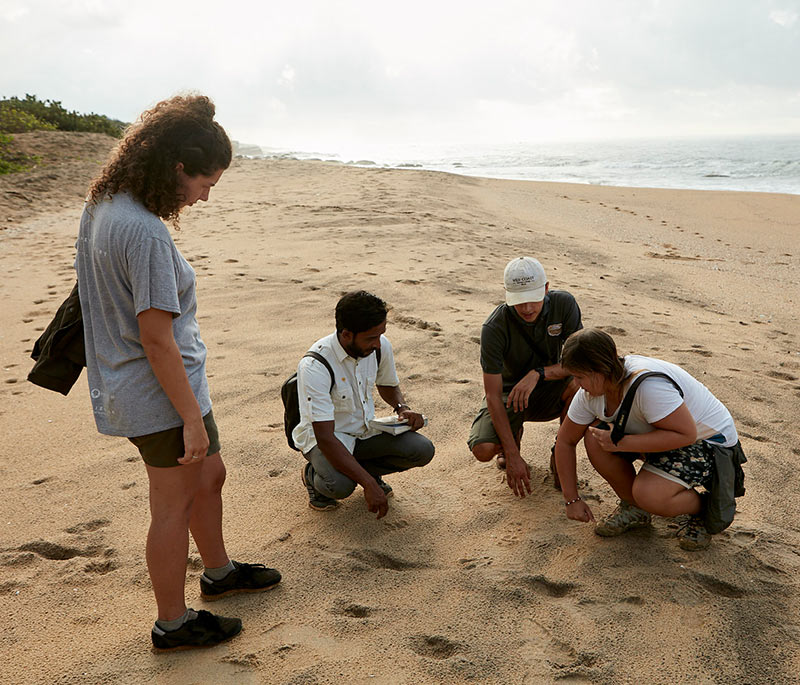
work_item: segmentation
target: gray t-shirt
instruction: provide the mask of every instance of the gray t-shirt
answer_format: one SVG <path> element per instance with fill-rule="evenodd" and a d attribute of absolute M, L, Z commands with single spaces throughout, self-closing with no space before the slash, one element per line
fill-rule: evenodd
<path fill-rule="evenodd" d="M 206 348 L 200 337 L 196 316 L 195 272 L 179 252 L 163 222 L 129 194 L 119 193 L 94 205 L 87 205 L 82 214 L 75 261 L 84 326 L 88 379 L 94 414 L 99 432 L 109 435 L 135 437 L 183 425 L 183 421 L 161 387 L 146 357 L 140 338 L 137 315 L 151 308 L 173 313 L 173 332 L 189 381 L 203 415 L 212 410 L 205 370 Z"/>

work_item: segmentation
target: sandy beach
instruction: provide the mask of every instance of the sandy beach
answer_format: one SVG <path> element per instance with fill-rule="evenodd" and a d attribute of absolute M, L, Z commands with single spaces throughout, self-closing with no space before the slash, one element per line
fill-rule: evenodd
<path fill-rule="evenodd" d="M 82 196 L 111 142 L 101 137 L 79 141 L 91 154 L 57 156 L 71 134 L 51 134 L 54 159 L 26 178 L 0 177 L 0 363 L 0 502 L 0 646 L 2 683 L 248 683 L 405 685 L 431 683 L 792 683 L 800 669 L 800 504 L 796 486 L 800 452 L 800 347 L 796 323 L 800 315 L 800 195 L 663 190 L 476 179 L 420 170 L 363 168 L 320 162 L 235 159 L 209 200 L 186 211 L 174 240 L 197 272 L 200 328 L 208 350 L 209 379 L 228 477 L 224 492 L 226 541 L 232 557 L 280 568 L 285 580 L 271 593 L 241 595 L 205 606 L 198 594 L 201 561 L 192 545 L 187 572 L 188 603 L 244 619 L 243 634 L 214 649 L 164 655 L 151 652 L 149 630 L 156 613 L 143 554 L 149 514 L 147 476 L 135 448 L 125 440 L 96 433 L 84 374 L 67 398 L 27 383 L 31 347 L 75 282 L 73 260 Z M 586 324 L 612 333 L 621 351 L 650 355 L 680 364 L 707 385 L 734 415 L 746 455 L 747 490 L 732 526 L 701 553 L 680 550 L 669 519 L 612 540 L 596 537 L 589 525 L 568 520 L 546 469 L 557 424 L 527 424 L 522 450 L 533 471 L 533 495 L 515 500 L 495 465 L 475 462 L 465 444 L 483 393 L 478 355 L 481 323 L 503 298 L 502 271 L 509 258 L 527 253 L 540 259 L 553 287 L 574 293 Z M 388 326 L 402 387 L 410 405 L 426 414 L 437 453 L 430 466 L 386 478 L 395 489 L 386 518 L 368 514 L 360 488 L 334 512 L 312 512 L 299 476 L 303 458 L 285 444 L 280 386 L 312 342 L 333 330 L 333 307 L 342 293 L 360 287 L 376 293 L 392 306 Z M 578 471 L 595 516 L 609 513 L 617 503 L 613 491 L 592 469 L 580 448 Z"/>

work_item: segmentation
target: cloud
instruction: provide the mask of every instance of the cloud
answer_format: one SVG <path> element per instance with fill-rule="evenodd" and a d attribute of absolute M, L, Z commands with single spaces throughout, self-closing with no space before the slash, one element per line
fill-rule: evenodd
<path fill-rule="evenodd" d="M 791 27 L 795 25 L 798 19 L 798 13 L 792 10 L 774 10 L 769 13 L 769 18 L 775 23 L 784 27 Z"/>
<path fill-rule="evenodd" d="M 362 0 L 254 4 L 238 0 L 212 5 L 180 0 L 138 0 L 28 0 L 0 13 L 0 62 L 16 65 L 0 72 L 0 96 L 29 93 L 60 100 L 69 108 L 97 111 L 128 120 L 159 99 L 189 88 L 211 93 L 235 138 L 268 144 L 335 144 L 338 137 L 409 141 L 455 139 L 606 135 L 706 131 L 712 119 L 728 131 L 780 126 L 782 131 L 800 131 L 797 95 L 800 90 L 800 6 L 796 0 L 727 0 L 724 5 L 693 0 L 568 0 L 493 0 L 490 7 L 483 1 L 463 0 L 458 4 L 408 0 L 401 5 Z"/>
<path fill-rule="evenodd" d="M 295 70 L 289 65 L 285 65 L 277 81 L 278 85 L 284 86 L 290 88 L 293 86 L 296 74 Z"/>

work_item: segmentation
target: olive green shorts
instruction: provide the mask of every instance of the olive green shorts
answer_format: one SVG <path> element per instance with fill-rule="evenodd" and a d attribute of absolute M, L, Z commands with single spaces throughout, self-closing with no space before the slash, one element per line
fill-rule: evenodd
<path fill-rule="evenodd" d="M 183 425 L 154 433 L 136 437 L 128 438 L 132 443 L 136 445 L 145 463 L 155 467 L 170 467 L 181 466 L 177 459 L 184 457 L 185 451 L 183 436 Z M 213 416 L 212 410 L 202 418 L 210 441 L 206 456 L 212 455 L 220 451 L 220 446 L 218 429 Z"/>
<path fill-rule="evenodd" d="M 559 417 L 564 407 L 562 396 L 573 377 L 538 383 L 529 397 L 527 409 L 521 412 L 517 412 L 507 406 L 506 410 L 513 436 L 517 435 L 524 422 L 546 422 Z M 484 396 L 480 410 L 473 422 L 468 439 L 468 445 L 471 451 L 477 444 L 486 443 L 500 444 L 500 440 L 494 428 Z M 509 393 L 503 393 L 502 398 L 505 405 Z"/>

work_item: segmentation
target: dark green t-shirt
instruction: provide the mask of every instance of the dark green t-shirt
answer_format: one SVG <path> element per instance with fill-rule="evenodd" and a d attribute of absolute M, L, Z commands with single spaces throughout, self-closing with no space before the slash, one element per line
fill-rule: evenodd
<path fill-rule="evenodd" d="M 483 324 L 481 334 L 481 367 L 485 374 L 503 374 L 503 392 L 508 392 L 531 369 L 558 363 L 562 346 L 568 336 L 582 327 L 580 310 L 573 296 L 569 292 L 552 290 L 545 297 L 541 312 L 534 323 L 527 323 L 518 316 L 513 308 L 505 304 L 499 305 Z M 522 326 L 536 345 L 533 349 L 520 330 Z"/>

